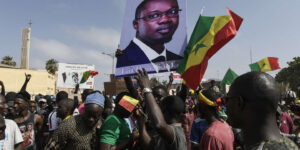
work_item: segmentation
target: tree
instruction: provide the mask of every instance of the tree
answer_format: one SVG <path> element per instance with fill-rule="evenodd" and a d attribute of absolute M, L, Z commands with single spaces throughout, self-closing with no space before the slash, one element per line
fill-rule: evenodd
<path fill-rule="evenodd" d="M 16 65 L 16 63 L 17 62 L 13 61 L 13 57 L 9 56 L 4 56 L 2 59 L 1 64 L 9 65 L 10 66 L 14 66 L 15 68 Z"/>
<path fill-rule="evenodd" d="M 57 64 L 59 62 L 54 59 L 51 59 L 47 61 L 46 64 L 45 68 L 48 72 L 49 73 L 53 75 L 55 75 L 55 73 L 58 69 Z"/>
<path fill-rule="evenodd" d="M 291 90 L 300 92 L 298 90 L 300 86 L 300 57 L 295 57 L 294 56 L 293 61 L 287 62 L 288 66 L 289 67 L 284 68 L 279 72 L 278 73 L 275 78 L 277 82 L 285 84 L 290 86 Z"/>

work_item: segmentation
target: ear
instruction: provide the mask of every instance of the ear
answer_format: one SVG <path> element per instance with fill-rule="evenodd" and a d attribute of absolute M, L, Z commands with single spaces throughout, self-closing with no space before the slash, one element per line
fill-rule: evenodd
<path fill-rule="evenodd" d="M 133 22 L 133 26 L 135 30 L 138 30 L 138 21 L 135 19 Z"/>

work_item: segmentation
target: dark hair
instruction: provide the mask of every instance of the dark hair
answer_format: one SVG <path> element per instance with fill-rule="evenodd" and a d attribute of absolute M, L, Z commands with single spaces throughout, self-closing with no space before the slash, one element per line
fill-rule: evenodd
<path fill-rule="evenodd" d="M 22 99 L 27 102 L 29 103 L 30 101 L 30 97 L 31 97 L 29 93 L 26 91 L 19 91 L 21 92 L 17 93 L 16 98 L 18 98 Z"/>
<path fill-rule="evenodd" d="M 15 101 L 15 100 L 17 93 L 13 92 L 8 92 L 5 96 L 6 101 Z"/>
<path fill-rule="evenodd" d="M 59 102 L 62 103 L 64 106 L 65 104 L 67 108 L 70 109 L 72 110 L 70 110 L 72 114 L 73 113 L 76 107 L 73 99 L 67 98 L 65 99 L 63 99 Z"/>
<path fill-rule="evenodd" d="M 123 92 L 119 93 L 116 97 L 115 102 L 115 104 L 118 104 L 120 100 L 121 100 L 123 96 L 128 95 L 126 96 L 130 96 L 132 95 L 128 92 Z"/>
<path fill-rule="evenodd" d="M 85 102 L 87 95 L 88 95 L 94 91 L 91 89 L 85 89 L 81 95 L 82 101 L 83 102 Z"/>
<path fill-rule="evenodd" d="M 215 101 L 219 98 L 218 93 L 211 89 L 206 89 L 208 90 L 204 90 L 203 89 L 202 94 L 210 100 L 214 102 L 217 102 Z"/>
<path fill-rule="evenodd" d="M 64 99 L 68 99 L 68 93 L 64 91 L 61 91 L 57 93 L 56 96 L 56 102 L 57 104 L 60 100 Z"/>
<path fill-rule="evenodd" d="M 45 95 L 44 97 L 46 100 L 48 105 L 51 105 L 52 104 L 52 100 L 50 95 Z"/>
<path fill-rule="evenodd" d="M 108 108 L 112 108 L 112 103 L 109 98 L 105 95 L 104 98 L 105 96 L 104 109 Z"/>
<path fill-rule="evenodd" d="M 178 96 L 168 96 L 166 97 L 162 100 L 161 105 L 162 112 L 168 112 L 171 116 L 172 117 L 178 119 L 180 116 L 185 110 L 185 105 L 182 99 Z"/>
<path fill-rule="evenodd" d="M 143 0 L 137 7 L 135 13 L 135 20 L 137 20 L 139 18 L 143 8 L 144 8 L 144 5 L 149 1 L 147 0 Z"/>

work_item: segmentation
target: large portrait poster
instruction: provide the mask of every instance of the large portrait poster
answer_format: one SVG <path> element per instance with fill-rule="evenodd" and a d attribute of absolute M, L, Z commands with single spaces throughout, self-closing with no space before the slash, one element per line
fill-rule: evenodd
<path fill-rule="evenodd" d="M 167 72 L 176 70 L 183 58 L 185 48 L 187 44 L 186 25 L 186 0 L 127 0 L 125 13 L 121 37 L 120 44 L 120 48 L 123 52 L 117 55 L 117 62 L 115 74 L 115 77 L 132 76 L 139 69 L 145 68 L 148 73 L 156 73 Z"/>
<path fill-rule="evenodd" d="M 60 63 L 58 63 L 58 72 L 57 87 L 60 88 L 75 88 L 75 85 L 81 81 L 82 77 L 84 72 L 91 70 L 95 70 L 95 66 L 94 65 L 78 64 Z M 90 77 L 85 82 L 79 85 L 80 88 L 83 89 L 92 89 L 94 85 L 94 78 Z"/>

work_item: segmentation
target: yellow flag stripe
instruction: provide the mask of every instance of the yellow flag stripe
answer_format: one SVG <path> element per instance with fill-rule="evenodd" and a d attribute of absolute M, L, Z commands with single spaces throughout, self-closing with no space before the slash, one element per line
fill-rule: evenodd
<path fill-rule="evenodd" d="M 261 71 L 261 72 L 265 72 L 270 71 L 272 70 L 269 62 L 268 58 L 263 58 L 265 59 L 260 60 L 258 63 L 260 67 Z"/>
<path fill-rule="evenodd" d="M 133 98 L 128 96 L 125 96 L 122 98 L 129 102 L 133 105 L 136 106 L 139 102 L 139 101 Z"/>
<path fill-rule="evenodd" d="M 216 17 L 215 17 L 210 29 L 207 34 L 194 45 L 190 54 L 189 55 L 185 69 L 185 71 L 192 66 L 200 64 L 204 58 L 209 49 L 214 45 L 214 38 L 217 33 L 231 20 L 231 17 L 229 16 L 218 16 Z M 199 47 L 195 55 L 195 50 L 197 47 L 197 46 L 201 44 L 205 45 L 205 47 Z"/>

